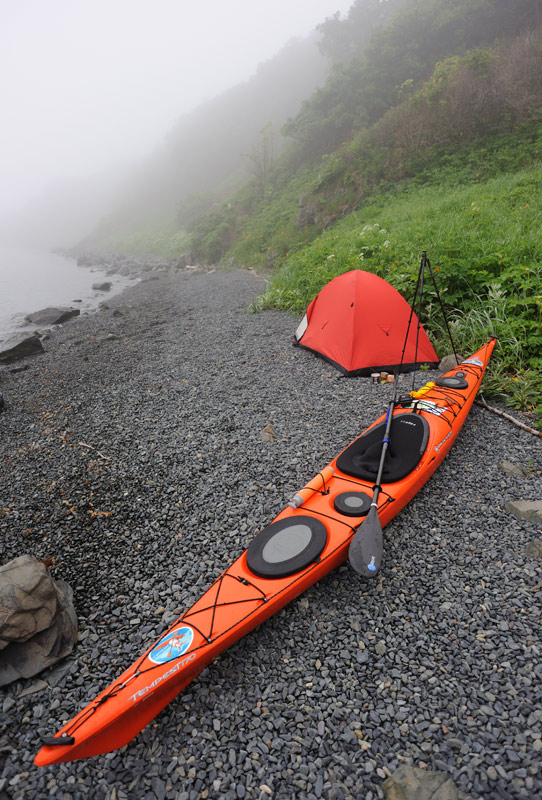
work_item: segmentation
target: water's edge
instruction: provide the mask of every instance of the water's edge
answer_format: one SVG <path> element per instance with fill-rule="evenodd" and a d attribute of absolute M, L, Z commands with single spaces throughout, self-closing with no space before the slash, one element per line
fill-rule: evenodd
<path fill-rule="evenodd" d="M 46 307 L 66 307 L 78 309 L 83 313 L 97 310 L 100 304 L 117 295 L 136 282 L 141 275 L 141 267 L 134 264 L 131 270 L 115 270 L 109 258 L 96 259 L 89 265 L 83 259 L 77 260 L 71 255 L 10 248 L 0 248 L 0 350 L 8 340 L 35 330 L 37 325 L 26 322 L 25 317 Z M 108 291 L 93 289 L 94 284 L 111 284 Z"/>

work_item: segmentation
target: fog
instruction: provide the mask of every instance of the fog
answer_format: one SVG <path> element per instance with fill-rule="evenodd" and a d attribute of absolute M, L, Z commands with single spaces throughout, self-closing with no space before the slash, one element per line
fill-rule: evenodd
<path fill-rule="evenodd" d="M 307 36 L 317 24 L 338 11 L 344 16 L 354 0 L 200 0 L 193 2 L 181 0 L 0 0 L 0 93 L 2 108 L 0 147 L 0 218 L 33 202 L 54 186 L 92 176 L 114 175 L 156 149 L 180 115 L 252 76 L 258 65 L 273 56 L 290 38 Z"/>

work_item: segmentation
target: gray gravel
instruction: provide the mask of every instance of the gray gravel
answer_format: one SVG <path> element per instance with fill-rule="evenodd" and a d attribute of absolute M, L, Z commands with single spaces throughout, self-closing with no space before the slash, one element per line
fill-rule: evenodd
<path fill-rule="evenodd" d="M 109 308 L 66 324 L 46 343 L 47 353 L 28 362 L 28 370 L 0 374 L 8 412 L 0 415 L 0 543 L 2 563 L 24 552 L 53 560 L 52 575 L 72 584 L 80 625 L 80 642 L 70 657 L 37 678 L 11 685 L 0 697 L 0 800 L 43 797 L 121 800 L 128 798 L 338 798 L 383 798 L 381 784 L 402 762 L 444 772 L 471 798 L 534 798 L 542 796 L 540 562 L 524 554 L 525 545 L 541 535 L 536 523 L 519 521 L 504 510 L 510 500 L 542 497 L 540 440 L 475 406 L 455 446 L 435 476 L 386 531 L 384 563 L 379 582 L 367 585 L 344 565 L 223 655 L 125 749 L 92 760 L 39 769 L 32 764 L 40 733 L 52 733 L 121 672 L 246 547 L 252 536 L 281 510 L 286 500 L 384 410 L 392 387 L 371 384 L 368 379 L 343 379 L 326 363 L 290 345 L 297 321 L 284 313 L 248 314 L 246 309 L 265 284 L 249 272 L 170 272 L 163 270 L 109 302 Z M 502 459 L 534 466 L 530 477 L 506 476 L 497 466 Z M 262 441 L 262 430 L 272 424 L 275 442 Z"/>

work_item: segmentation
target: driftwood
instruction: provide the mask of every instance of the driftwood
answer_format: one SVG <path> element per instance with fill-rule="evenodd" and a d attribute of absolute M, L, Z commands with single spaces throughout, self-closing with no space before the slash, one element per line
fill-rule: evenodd
<path fill-rule="evenodd" d="M 78 445 L 92 450 L 96 452 L 99 456 L 106 460 L 111 460 L 111 458 L 103 454 L 96 448 L 91 445 L 87 444 L 83 442 L 79 442 Z"/>
<path fill-rule="evenodd" d="M 508 420 L 519 427 L 535 436 L 542 438 L 542 432 L 528 426 L 507 413 L 503 412 L 492 406 L 490 406 L 482 399 L 478 398 L 474 401 L 479 405 L 488 410 Z"/>

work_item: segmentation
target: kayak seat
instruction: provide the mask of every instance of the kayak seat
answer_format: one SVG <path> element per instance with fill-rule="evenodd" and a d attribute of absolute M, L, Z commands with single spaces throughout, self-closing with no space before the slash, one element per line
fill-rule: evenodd
<path fill-rule="evenodd" d="M 402 413 L 393 417 L 390 433 L 390 441 L 386 455 L 382 477 L 382 483 L 391 483 L 403 479 L 417 466 L 426 447 L 429 434 L 429 426 L 426 419 L 420 415 L 412 413 Z M 384 422 L 371 429 L 356 440 L 338 457 L 336 464 L 338 469 L 346 475 L 369 481 L 376 481 L 382 451 L 383 439 L 386 426 Z"/>
<path fill-rule="evenodd" d="M 300 572 L 312 563 L 317 561 L 327 542 L 327 530 L 324 524 L 314 517 L 296 514 L 268 525 L 252 540 L 246 552 L 247 565 L 252 573 L 261 577 L 272 578 L 282 578 Z"/>

